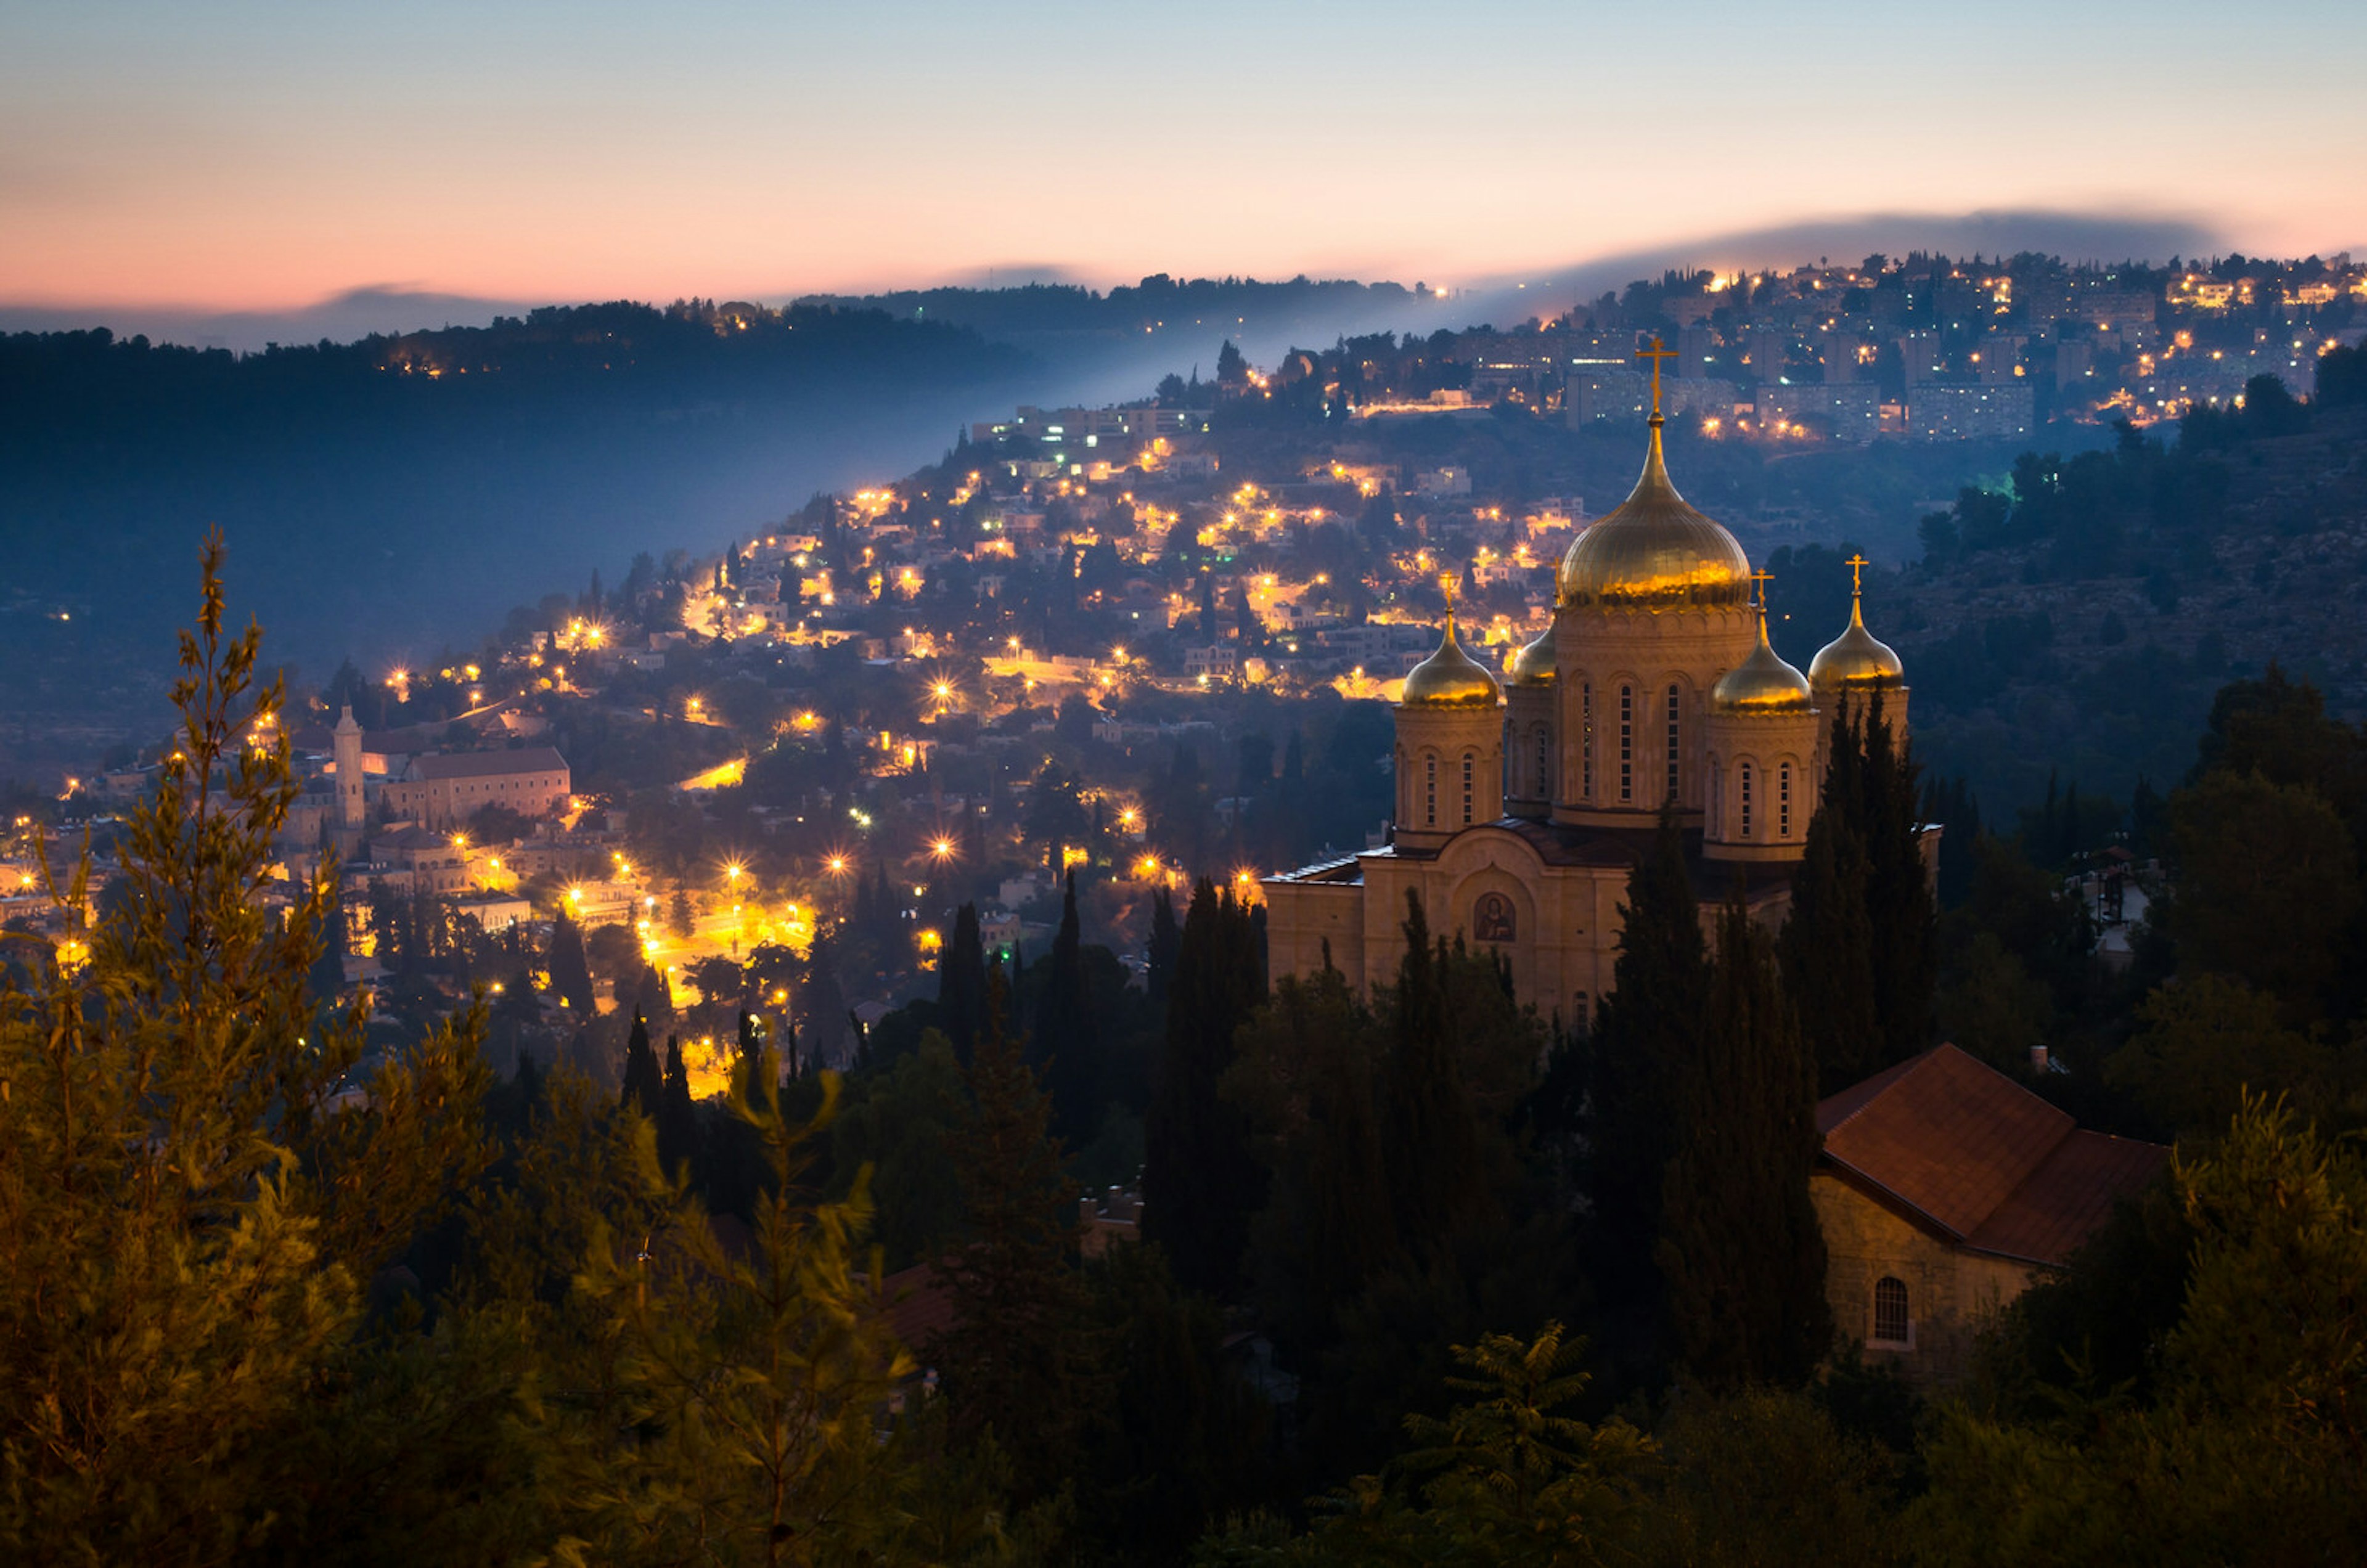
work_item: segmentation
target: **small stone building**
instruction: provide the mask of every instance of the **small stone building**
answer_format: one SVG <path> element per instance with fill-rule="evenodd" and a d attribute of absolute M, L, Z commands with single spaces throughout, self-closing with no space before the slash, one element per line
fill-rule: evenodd
<path fill-rule="evenodd" d="M 1840 1341 L 1863 1341 L 1869 1362 L 1890 1361 L 1911 1382 L 1924 1387 L 1950 1384 L 1965 1376 L 1975 1338 L 1987 1320 L 2051 1270 L 2059 1269 L 2110 1215 L 2117 1201 L 2135 1196 L 2157 1177 L 2170 1152 L 2161 1145 L 2080 1130 L 2068 1114 L 1952 1045 L 1943 1044 L 1819 1102 L 1817 1118 L 1824 1152 L 1811 1187 L 1828 1252 L 1828 1293 Z"/>

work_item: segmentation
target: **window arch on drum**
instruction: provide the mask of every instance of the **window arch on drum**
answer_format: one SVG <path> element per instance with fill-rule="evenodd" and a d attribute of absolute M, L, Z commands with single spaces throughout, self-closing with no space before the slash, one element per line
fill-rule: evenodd
<path fill-rule="evenodd" d="M 1474 905 L 1471 925 L 1474 940 L 1488 942 L 1509 942 L 1517 939 L 1517 916 L 1512 898 L 1501 892 L 1490 892 L 1482 895 Z"/>

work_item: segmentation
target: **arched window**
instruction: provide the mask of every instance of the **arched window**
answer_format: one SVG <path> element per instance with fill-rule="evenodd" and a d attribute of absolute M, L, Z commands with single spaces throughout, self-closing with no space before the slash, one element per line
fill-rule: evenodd
<path fill-rule="evenodd" d="M 1874 1292 L 1874 1322 L 1872 1340 L 1902 1346 L 1910 1343 L 1911 1325 L 1908 1293 L 1906 1284 L 1895 1277 L 1885 1277 L 1876 1282 Z"/>
<path fill-rule="evenodd" d="M 1535 797 L 1541 801 L 1549 801 L 1551 797 L 1551 731 L 1548 726 L 1539 725 L 1535 728 L 1535 749 L 1536 770 Z"/>
<path fill-rule="evenodd" d="M 1424 791 L 1423 823 L 1425 827 L 1435 827 L 1437 819 L 1438 762 L 1435 754 L 1427 754 L 1424 759 Z"/>
<path fill-rule="evenodd" d="M 1751 836 L 1753 806 L 1753 768 L 1747 762 L 1739 765 L 1738 772 L 1738 837 L 1748 839 Z"/>
<path fill-rule="evenodd" d="M 1779 838 L 1788 840 L 1792 833 L 1792 789 L 1793 771 L 1790 763 L 1784 763 L 1779 770 Z"/>
<path fill-rule="evenodd" d="M 1666 700 L 1666 798 L 1672 801 L 1679 798 L 1681 746 L 1681 689 L 1673 682 L 1667 688 Z"/>
<path fill-rule="evenodd" d="M 1575 992 L 1573 1002 L 1573 1030 L 1581 1040 L 1591 1033 L 1592 1010 L 1590 993 L 1584 989 Z"/>
<path fill-rule="evenodd" d="M 1502 892 L 1489 892 L 1482 896 L 1475 904 L 1472 920 L 1472 931 L 1475 940 L 1487 942 L 1510 942 L 1516 938 L 1516 914 L 1512 900 Z"/>
<path fill-rule="evenodd" d="M 1633 797 L 1634 732 L 1635 706 L 1633 687 L 1623 683 L 1619 689 L 1618 746 L 1618 796 L 1622 804 L 1631 803 Z"/>
<path fill-rule="evenodd" d="M 1475 807 L 1476 754 L 1467 750 L 1463 754 L 1461 765 L 1461 824 L 1467 826 L 1473 822 Z"/>
<path fill-rule="evenodd" d="M 1593 799 L 1594 783 L 1594 757 L 1591 681 L 1580 683 L 1580 721 L 1581 746 L 1580 790 L 1580 798 L 1590 802 Z"/>

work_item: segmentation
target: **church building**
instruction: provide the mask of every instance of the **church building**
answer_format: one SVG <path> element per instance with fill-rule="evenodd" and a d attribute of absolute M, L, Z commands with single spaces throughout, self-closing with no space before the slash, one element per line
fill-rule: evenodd
<path fill-rule="evenodd" d="M 1496 951 L 1510 965 L 1517 995 L 1545 1014 L 1583 1025 L 1610 985 L 1628 874 L 1648 845 L 1664 803 L 1675 803 L 1699 897 L 1710 908 L 1740 888 L 1756 919 L 1781 921 L 1820 791 L 1829 727 L 1837 705 L 1881 692 L 1885 717 L 1904 735 L 1908 693 L 1899 658 L 1870 634 L 1854 600 L 1850 623 L 1803 673 L 1775 653 L 1768 639 L 1762 583 L 1734 536 L 1682 500 L 1665 468 L 1656 361 L 1653 410 L 1642 473 L 1625 503 L 1582 530 L 1559 564 L 1552 626 L 1512 658 L 1501 682 L 1458 644 L 1451 604 L 1439 649 L 1407 676 L 1396 711 L 1394 825 L 1387 846 L 1265 879 L 1271 973 L 1312 974 L 1328 960 L 1363 989 L 1392 979 L 1401 956 L 1408 893 L 1418 895 L 1432 930 Z"/>

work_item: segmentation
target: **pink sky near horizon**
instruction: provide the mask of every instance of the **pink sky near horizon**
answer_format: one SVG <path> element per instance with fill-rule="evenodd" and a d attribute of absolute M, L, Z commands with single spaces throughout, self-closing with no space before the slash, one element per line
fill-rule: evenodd
<path fill-rule="evenodd" d="M 1384 0 L 1261 7 L 1218 0 L 1164 26 L 1154 14 L 1022 4 L 992 13 L 914 0 L 830 13 L 717 2 L 682 11 L 522 4 L 484 15 L 443 0 L 388 11 L 253 2 L 185 10 L 147 2 L 33 14 L 0 4 L 0 303 L 281 310 L 369 285 L 508 299 L 781 296 L 903 286 L 1048 266 L 1100 286 L 1148 273 L 1353 276 L 1461 284 L 1829 215 L 2024 209 L 2185 219 L 2246 251 L 2295 255 L 2367 242 L 2367 116 L 2357 107 L 2367 7 L 2306 0 L 2269 37 L 2191 1 L 2067 8 L 2011 0 L 1981 12 L 1876 19 L 1810 7 L 1791 17 L 1714 0 L 1657 25 L 1625 9 L 1511 3 L 1438 13 Z"/>

